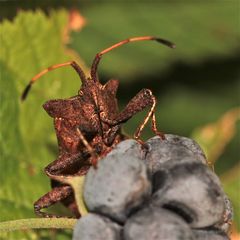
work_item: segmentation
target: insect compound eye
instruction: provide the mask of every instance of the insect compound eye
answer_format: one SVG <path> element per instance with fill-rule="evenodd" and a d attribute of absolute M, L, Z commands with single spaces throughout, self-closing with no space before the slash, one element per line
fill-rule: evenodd
<path fill-rule="evenodd" d="M 78 95 L 82 96 L 83 95 L 83 91 L 81 90 L 79 90 L 78 93 Z"/>
<path fill-rule="evenodd" d="M 150 97 L 152 94 L 152 92 L 148 89 L 143 89 L 143 95 L 146 97 Z"/>

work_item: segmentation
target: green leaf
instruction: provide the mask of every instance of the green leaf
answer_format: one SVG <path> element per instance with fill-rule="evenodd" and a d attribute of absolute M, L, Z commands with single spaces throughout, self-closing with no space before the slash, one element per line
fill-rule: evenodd
<path fill-rule="evenodd" d="M 33 87 L 26 102 L 20 102 L 20 97 L 24 88 L 32 77 L 45 68 L 51 65 L 65 62 L 71 60 L 80 60 L 66 49 L 63 37 L 66 32 L 66 27 L 68 23 L 68 13 L 64 10 L 57 11 L 52 11 L 48 17 L 42 11 L 30 12 L 20 12 L 12 22 L 4 20 L 0 25 L 1 45 L 2 49 L 0 57 L 1 87 L 0 129 L 1 135 L 0 137 L 1 157 L 0 165 L 1 169 L 0 179 L 1 184 L 0 193 L 1 215 L 1 221 L 23 218 L 35 217 L 33 210 L 33 203 L 44 194 L 50 190 L 49 180 L 43 172 L 43 168 L 51 162 L 57 157 L 57 145 L 52 120 L 44 111 L 41 106 L 48 99 L 68 97 L 76 94 L 81 84 L 80 79 L 71 68 L 66 68 L 58 69 L 41 78 Z M 30 232 L 17 233 L 13 235 L 9 234 L 7 239 L 34 239 L 39 238 L 41 232 L 28 231 Z"/>

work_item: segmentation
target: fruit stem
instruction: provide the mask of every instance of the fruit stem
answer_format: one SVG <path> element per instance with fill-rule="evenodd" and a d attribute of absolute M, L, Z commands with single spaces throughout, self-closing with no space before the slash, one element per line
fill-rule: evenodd
<path fill-rule="evenodd" d="M 10 221 L 0 222 L 0 232 L 5 231 L 25 230 L 32 229 L 54 228 L 57 229 L 69 228 L 73 229 L 77 221 L 77 219 L 62 218 L 32 218 L 28 219 L 24 219 L 14 220 Z"/>

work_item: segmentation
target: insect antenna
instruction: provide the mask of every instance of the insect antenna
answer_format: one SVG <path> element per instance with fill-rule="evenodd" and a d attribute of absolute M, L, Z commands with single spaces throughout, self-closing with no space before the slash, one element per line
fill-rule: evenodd
<path fill-rule="evenodd" d="M 171 48 L 175 48 L 176 47 L 175 44 L 174 44 L 167 40 L 161 38 L 150 36 L 144 36 L 140 37 L 135 37 L 126 39 L 115 44 L 110 47 L 105 49 L 98 53 L 96 55 L 93 61 L 91 68 L 91 78 L 95 81 L 97 81 L 97 71 L 98 65 L 101 59 L 102 55 L 120 46 L 128 43 L 131 42 L 139 41 L 152 40 L 156 41 L 162 44 Z"/>
<path fill-rule="evenodd" d="M 66 66 L 72 66 L 76 72 L 77 72 L 80 77 L 80 78 L 82 81 L 82 83 L 86 82 L 86 77 L 83 71 L 79 65 L 74 61 L 71 61 L 67 62 L 60 64 L 53 65 L 45 69 L 36 75 L 31 79 L 29 83 L 24 90 L 21 96 L 21 99 L 22 101 L 25 100 L 31 88 L 32 84 L 36 82 L 40 77 L 44 75 L 50 71 L 51 71 L 58 68 Z"/>

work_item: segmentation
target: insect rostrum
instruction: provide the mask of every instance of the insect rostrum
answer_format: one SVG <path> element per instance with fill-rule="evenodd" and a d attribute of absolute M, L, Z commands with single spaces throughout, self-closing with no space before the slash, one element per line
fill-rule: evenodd
<path fill-rule="evenodd" d="M 60 201 L 69 208 L 76 217 L 80 216 L 74 200 L 73 191 L 71 187 L 56 181 L 58 175 L 85 175 L 91 165 L 96 166 L 98 159 L 105 155 L 119 142 L 127 138 L 121 132 L 121 124 L 127 121 L 134 115 L 149 106 L 150 110 L 142 123 L 137 129 L 134 135 L 135 139 L 141 142 L 140 137 L 141 133 L 147 122 L 151 119 L 153 132 L 163 138 L 165 135 L 157 130 L 155 114 L 156 100 L 150 89 L 142 89 L 137 95 L 132 98 L 124 109 L 119 112 L 116 94 L 119 83 L 117 80 L 110 80 L 103 85 L 99 81 L 97 75 L 97 68 L 102 56 L 113 49 L 130 42 L 148 40 L 153 40 L 175 49 L 175 44 L 163 39 L 149 36 L 130 38 L 122 41 L 96 54 L 92 64 L 90 77 L 86 77 L 80 66 L 75 61 L 54 65 L 44 70 L 32 78 L 22 94 L 22 100 L 25 99 L 32 85 L 43 75 L 52 70 L 65 66 L 71 66 L 78 74 L 82 82 L 81 87 L 77 95 L 66 99 L 49 100 L 42 106 L 45 110 L 54 120 L 54 125 L 58 142 L 59 154 L 56 160 L 48 165 L 45 169 L 45 173 L 49 176 L 51 180 L 52 190 L 47 193 L 34 203 L 34 210 L 37 215 L 45 217 L 59 217 L 40 211 L 44 208 L 46 208 Z"/>

